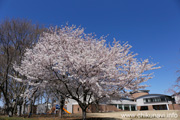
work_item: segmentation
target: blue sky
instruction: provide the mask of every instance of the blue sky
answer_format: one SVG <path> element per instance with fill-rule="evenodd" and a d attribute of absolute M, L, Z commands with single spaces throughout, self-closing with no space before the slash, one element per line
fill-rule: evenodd
<path fill-rule="evenodd" d="M 33 23 L 38 23 L 46 25 L 63 25 L 67 22 L 71 24 L 80 25 L 85 28 L 86 33 L 94 32 L 98 37 L 100 36 L 109 34 L 108 39 L 107 37 L 108 42 L 112 42 L 113 38 L 122 41 L 128 41 L 129 44 L 133 46 L 132 51 L 139 54 L 138 57 L 143 59 L 148 58 L 153 62 L 158 62 L 162 68 L 154 71 L 153 70 L 155 77 L 147 82 L 147 84 L 152 86 L 150 87 L 146 88 L 150 90 L 150 93 L 162 93 L 169 94 L 165 92 L 175 81 L 178 76 L 177 71 L 180 67 L 180 0 L 0 0 L 0 21 L 4 20 L 6 18 L 22 18 L 31 19 Z"/>

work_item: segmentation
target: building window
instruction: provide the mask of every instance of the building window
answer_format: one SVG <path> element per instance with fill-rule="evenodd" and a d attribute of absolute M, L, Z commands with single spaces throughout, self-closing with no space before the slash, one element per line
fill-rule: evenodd
<path fill-rule="evenodd" d="M 79 112 L 79 107 L 78 110 Z"/>
<path fill-rule="evenodd" d="M 148 103 L 161 102 L 167 102 L 168 100 L 168 98 L 164 97 L 156 97 L 152 98 L 145 98 L 143 99 L 144 103 Z"/>
<path fill-rule="evenodd" d="M 141 106 L 140 110 L 148 110 L 148 106 Z"/>
<path fill-rule="evenodd" d="M 119 109 L 122 110 L 123 110 L 122 104 L 119 104 Z"/>
<path fill-rule="evenodd" d="M 129 110 L 129 105 L 127 104 L 124 105 L 124 110 L 130 111 Z"/>
<path fill-rule="evenodd" d="M 135 105 L 131 105 L 131 111 L 135 111 L 136 110 L 136 106 Z"/>

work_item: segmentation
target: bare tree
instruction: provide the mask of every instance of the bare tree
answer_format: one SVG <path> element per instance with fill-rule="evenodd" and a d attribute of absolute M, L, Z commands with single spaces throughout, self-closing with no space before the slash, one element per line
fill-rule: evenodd
<path fill-rule="evenodd" d="M 9 75 L 13 76 L 17 76 L 20 77 L 19 73 L 15 71 L 14 72 L 13 66 L 12 68 L 14 62 L 16 62 L 16 64 L 20 64 L 26 48 L 31 48 L 37 41 L 40 35 L 44 30 L 44 28 L 36 24 L 32 24 L 32 22 L 28 20 L 22 19 L 6 19 L 0 23 L 0 89 L 2 93 L 4 102 L 5 104 L 6 112 L 8 115 L 11 111 L 12 115 L 15 107 L 16 108 L 18 100 L 20 100 L 19 98 L 20 94 L 21 94 L 25 91 L 26 87 L 27 86 L 22 83 L 20 83 L 9 77 Z M 14 100 L 15 104 L 12 104 Z"/>
<path fill-rule="evenodd" d="M 174 85 L 171 86 L 167 91 L 167 92 L 171 93 L 174 97 L 175 98 L 175 102 L 178 104 L 180 104 L 180 77 L 178 77 L 175 82 Z M 180 73 L 180 70 L 178 70 L 177 73 Z"/>

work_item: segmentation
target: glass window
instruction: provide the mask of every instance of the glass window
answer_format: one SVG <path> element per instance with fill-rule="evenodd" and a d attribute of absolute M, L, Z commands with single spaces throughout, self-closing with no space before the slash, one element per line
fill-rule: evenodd
<path fill-rule="evenodd" d="M 124 105 L 124 110 L 129 110 L 129 105 Z"/>
<path fill-rule="evenodd" d="M 135 111 L 136 110 L 136 106 L 135 105 L 131 105 L 131 111 Z"/>
<path fill-rule="evenodd" d="M 119 109 L 123 110 L 122 104 L 119 104 Z"/>
<path fill-rule="evenodd" d="M 166 102 L 167 100 L 167 98 L 165 97 L 156 97 L 154 98 L 147 98 L 143 99 L 144 103 L 158 102 Z"/>

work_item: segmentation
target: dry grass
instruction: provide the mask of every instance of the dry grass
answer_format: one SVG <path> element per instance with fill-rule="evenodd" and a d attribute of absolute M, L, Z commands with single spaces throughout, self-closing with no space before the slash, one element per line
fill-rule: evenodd
<path fill-rule="evenodd" d="M 158 120 L 156 119 L 165 120 L 180 120 L 180 111 L 176 110 L 168 110 L 170 111 L 164 110 L 160 110 L 158 111 L 125 111 L 119 112 L 103 113 L 87 113 L 87 118 L 114 118 L 118 120 Z M 69 120 L 81 119 L 81 114 L 75 114 L 67 115 L 68 114 L 64 115 L 64 119 L 59 119 L 58 117 L 52 118 L 39 118 L 39 120 Z M 135 115 L 135 118 L 134 116 L 132 117 L 124 117 L 122 116 L 126 114 L 127 115 Z M 144 115 L 144 117 L 140 116 L 138 118 L 138 115 Z M 174 117 L 175 116 L 172 115 L 174 114 L 179 115 Z M 147 117 L 148 116 L 150 117 Z M 176 117 L 178 118 L 175 118 Z"/>
<path fill-rule="evenodd" d="M 125 111 L 120 112 L 102 113 L 87 113 L 87 118 L 114 118 L 118 120 L 158 120 L 156 119 L 165 120 L 180 120 L 180 111 L 176 110 L 168 110 L 170 111 L 164 110 L 160 110 L 162 111 L 129 111 L 123 112 Z M 52 116 L 44 115 L 40 115 L 42 116 L 35 115 L 31 118 L 15 117 L 10 118 L 6 117 L 0 117 L 0 120 L 72 120 L 81 119 L 81 114 L 73 114 L 69 115 L 67 114 L 62 117 L 64 118 L 59 118 L 55 116 L 51 115 Z M 126 117 L 122 115 L 134 115 L 132 118 L 132 116 L 130 117 L 126 116 Z M 174 116 L 178 118 L 174 118 L 173 114 L 179 115 L 178 116 Z M 139 118 L 138 115 L 144 115 L 144 117 L 140 116 Z M 153 115 L 157 115 L 158 116 L 156 116 Z M 154 117 L 153 117 L 151 116 L 155 116 Z M 148 116 L 150 117 L 147 117 Z M 2 118 L 4 119 L 1 119 Z"/>
<path fill-rule="evenodd" d="M 158 119 L 159 120 L 159 119 L 164 120 L 180 120 L 180 111 L 178 110 L 160 110 L 158 111 L 129 111 L 123 112 L 125 111 L 120 112 L 104 113 L 88 113 L 88 117 L 96 117 L 113 118 L 127 120 L 148 120 L 152 119 L 154 120 Z M 124 116 L 125 115 L 127 116 Z"/>

